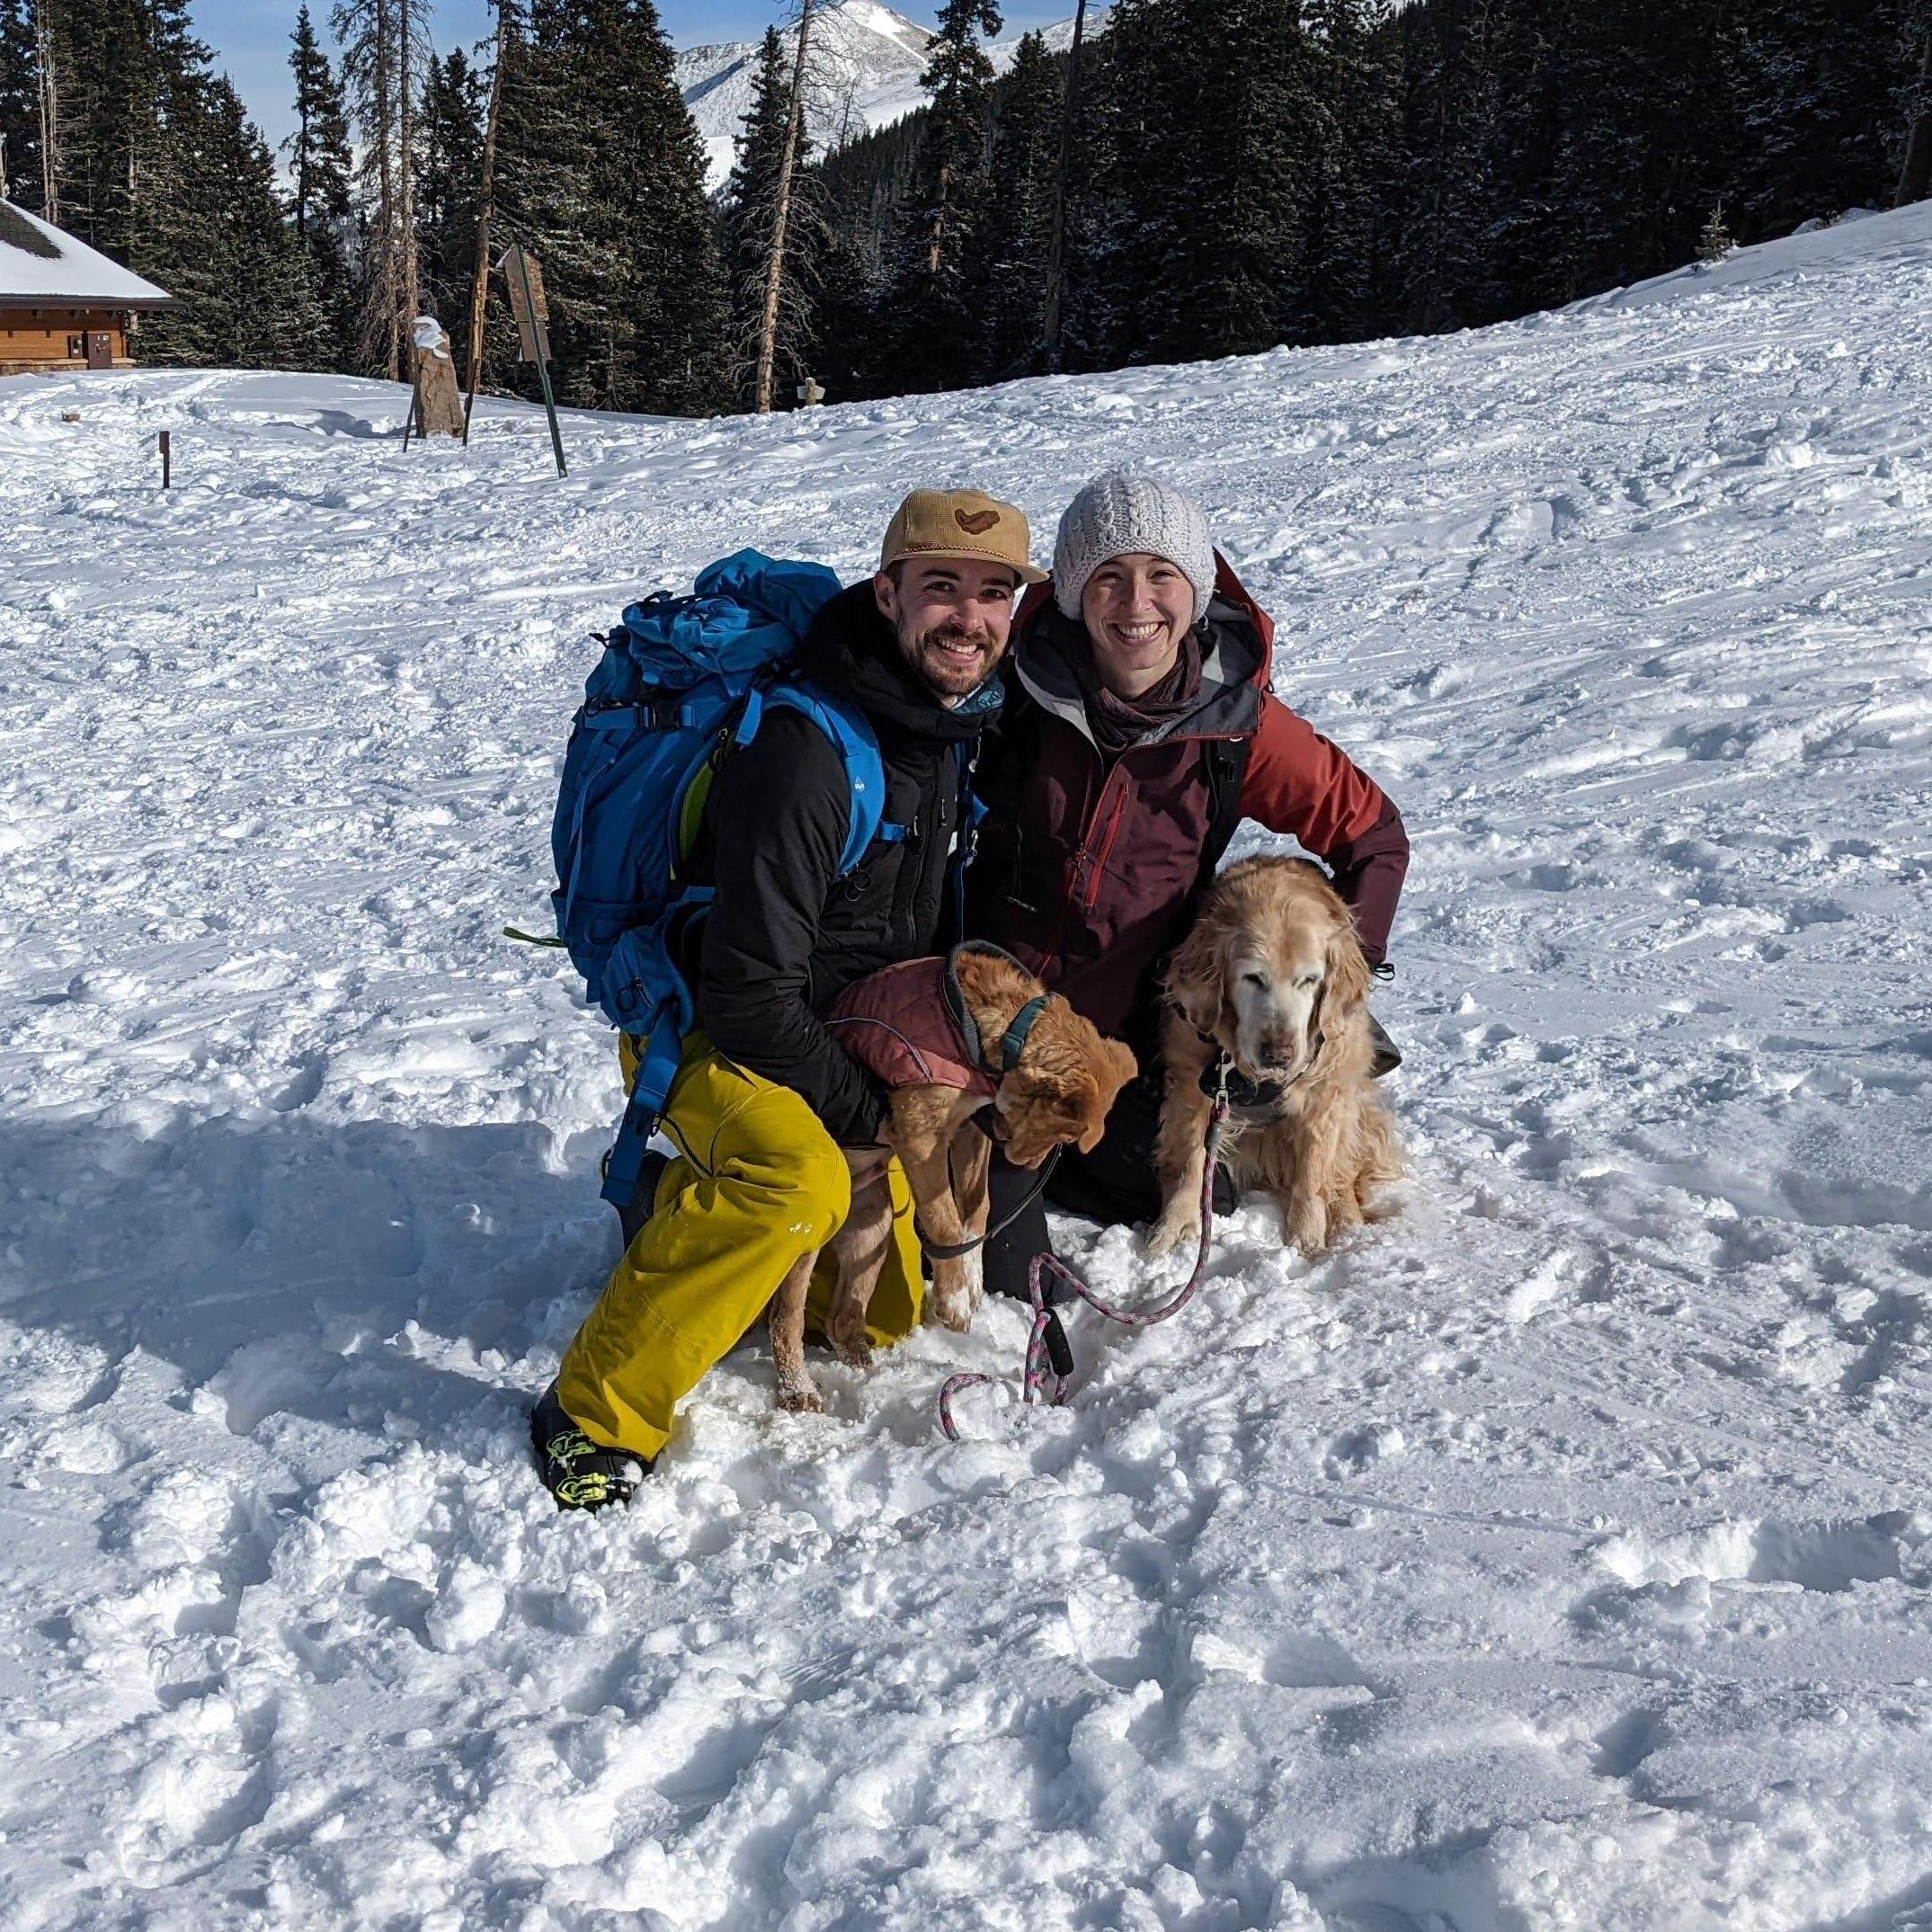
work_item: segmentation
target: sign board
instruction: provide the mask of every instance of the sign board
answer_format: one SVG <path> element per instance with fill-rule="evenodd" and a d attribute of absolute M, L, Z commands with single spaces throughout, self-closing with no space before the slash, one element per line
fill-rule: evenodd
<path fill-rule="evenodd" d="M 519 244 L 511 246 L 498 265 L 505 279 L 520 337 L 520 360 L 545 364 L 551 360 L 547 331 L 548 309 L 539 262 Z"/>
<path fill-rule="evenodd" d="M 548 370 L 550 351 L 547 331 L 548 310 L 539 261 L 520 245 L 512 245 L 497 265 L 504 275 L 519 331 L 521 360 L 535 362 L 547 413 L 558 476 L 567 474 Z"/>

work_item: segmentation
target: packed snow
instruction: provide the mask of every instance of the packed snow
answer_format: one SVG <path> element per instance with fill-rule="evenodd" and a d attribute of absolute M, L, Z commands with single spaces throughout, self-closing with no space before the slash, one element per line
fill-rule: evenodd
<path fill-rule="evenodd" d="M 472 448 L 402 443 L 406 391 L 335 378 L 146 371 L 0 380 L 1 1380 L 7 1476 L 0 1632 L 0 1920 L 6 1928 L 865 1932 L 1874 1932 L 1932 1923 L 1932 205 L 1770 245 L 1697 274 L 1492 330 L 713 423 L 568 416 L 560 482 L 540 412 L 485 406 Z M 1388 785 L 1417 841 L 1382 1017 L 1410 1055 L 1391 1089 L 1415 1159 L 1402 1215 L 1309 1266 L 1258 1203 L 1219 1227 L 1208 1286 L 1180 1319 L 1143 1333 L 1075 1316 L 1078 1385 L 1063 1411 L 1019 1407 L 1023 1310 L 990 1306 L 968 1339 L 926 1330 L 860 1376 L 826 1364 L 827 1415 L 779 1415 L 761 1335 L 710 1376 L 629 1509 L 559 1518 L 530 1465 L 524 1415 L 617 1253 L 595 1168 L 619 1099 L 612 1042 L 550 955 L 500 936 L 545 919 L 548 811 L 571 708 L 619 607 L 745 542 L 860 573 L 904 489 L 970 483 L 1019 498 L 1040 533 L 1087 475 L 1142 462 L 1201 494 L 1224 547 L 1281 624 L 1277 688 Z M 1066 1229 L 1068 1252 L 1110 1298 L 1159 1294 L 1130 1230 Z M 936 1387 L 965 1367 L 1001 1378 L 962 1400 L 964 1444 L 939 1437 Z"/>

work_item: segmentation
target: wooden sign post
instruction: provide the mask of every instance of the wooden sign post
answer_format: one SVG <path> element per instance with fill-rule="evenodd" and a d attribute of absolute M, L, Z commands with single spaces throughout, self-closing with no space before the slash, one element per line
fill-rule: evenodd
<path fill-rule="evenodd" d="M 567 474 L 548 366 L 550 354 L 547 331 L 548 312 L 539 261 L 520 245 L 512 245 L 498 265 L 505 276 L 520 339 L 520 360 L 535 362 L 548 419 L 558 476 Z"/>

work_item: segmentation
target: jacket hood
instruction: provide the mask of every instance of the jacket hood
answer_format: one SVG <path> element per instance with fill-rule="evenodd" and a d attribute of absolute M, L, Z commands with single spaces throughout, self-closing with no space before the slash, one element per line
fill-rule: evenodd
<path fill-rule="evenodd" d="M 1271 628 L 1222 562 L 1223 580 L 1233 583 L 1239 601 L 1216 590 L 1205 618 L 1195 628 L 1201 645 L 1203 675 L 1195 706 L 1140 740 L 1143 744 L 1179 737 L 1250 735 L 1258 727 L 1260 694 L 1269 688 Z M 1077 664 L 1092 651 L 1084 626 L 1065 617 L 1048 598 L 1035 606 L 1013 650 L 1011 674 L 1033 699 L 1092 738 Z"/>
<path fill-rule="evenodd" d="M 948 708 L 910 669 L 900 652 L 894 631 L 877 606 L 869 579 L 848 589 L 826 604 L 815 620 L 796 662 L 801 673 L 820 689 L 853 705 L 877 727 L 935 743 L 950 743 L 975 738 L 998 717 L 1004 690 L 997 673 L 957 707 Z"/>

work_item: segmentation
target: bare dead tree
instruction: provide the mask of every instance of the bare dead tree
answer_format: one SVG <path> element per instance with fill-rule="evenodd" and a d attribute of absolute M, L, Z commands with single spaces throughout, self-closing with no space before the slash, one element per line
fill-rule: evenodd
<path fill-rule="evenodd" d="M 463 437 L 467 444 L 474 405 L 481 382 L 485 353 L 485 326 L 488 288 L 496 147 L 510 39 L 505 22 L 510 9 L 499 0 L 491 91 L 485 126 L 476 240 L 476 258 L 469 309 L 467 368 L 468 388 L 464 409 Z"/>
<path fill-rule="evenodd" d="M 803 137 L 808 71 L 808 51 L 814 0 L 800 0 L 797 50 L 784 147 L 780 158 L 766 265 L 755 384 L 755 408 L 760 414 L 772 412 L 777 341 L 785 273 L 785 254 L 794 174 Z"/>
<path fill-rule="evenodd" d="M 420 312 L 420 254 L 414 213 L 414 128 L 415 110 L 413 57 L 419 35 L 416 0 L 389 0 L 396 13 L 396 49 L 397 145 L 396 174 L 398 194 L 397 231 L 401 247 L 398 266 L 399 324 L 401 341 L 413 342 L 414 324 Z"/>
<path fill-rule="evenodd" d="M 54 40 L 46 0 L 39 0 L 35 9 L 36 59 L 38 70 L 38 103 L 42 169 L 43 216 L 49 223 L 58 224 L 60 215 L 58 189 L 60 127 Z"/>

